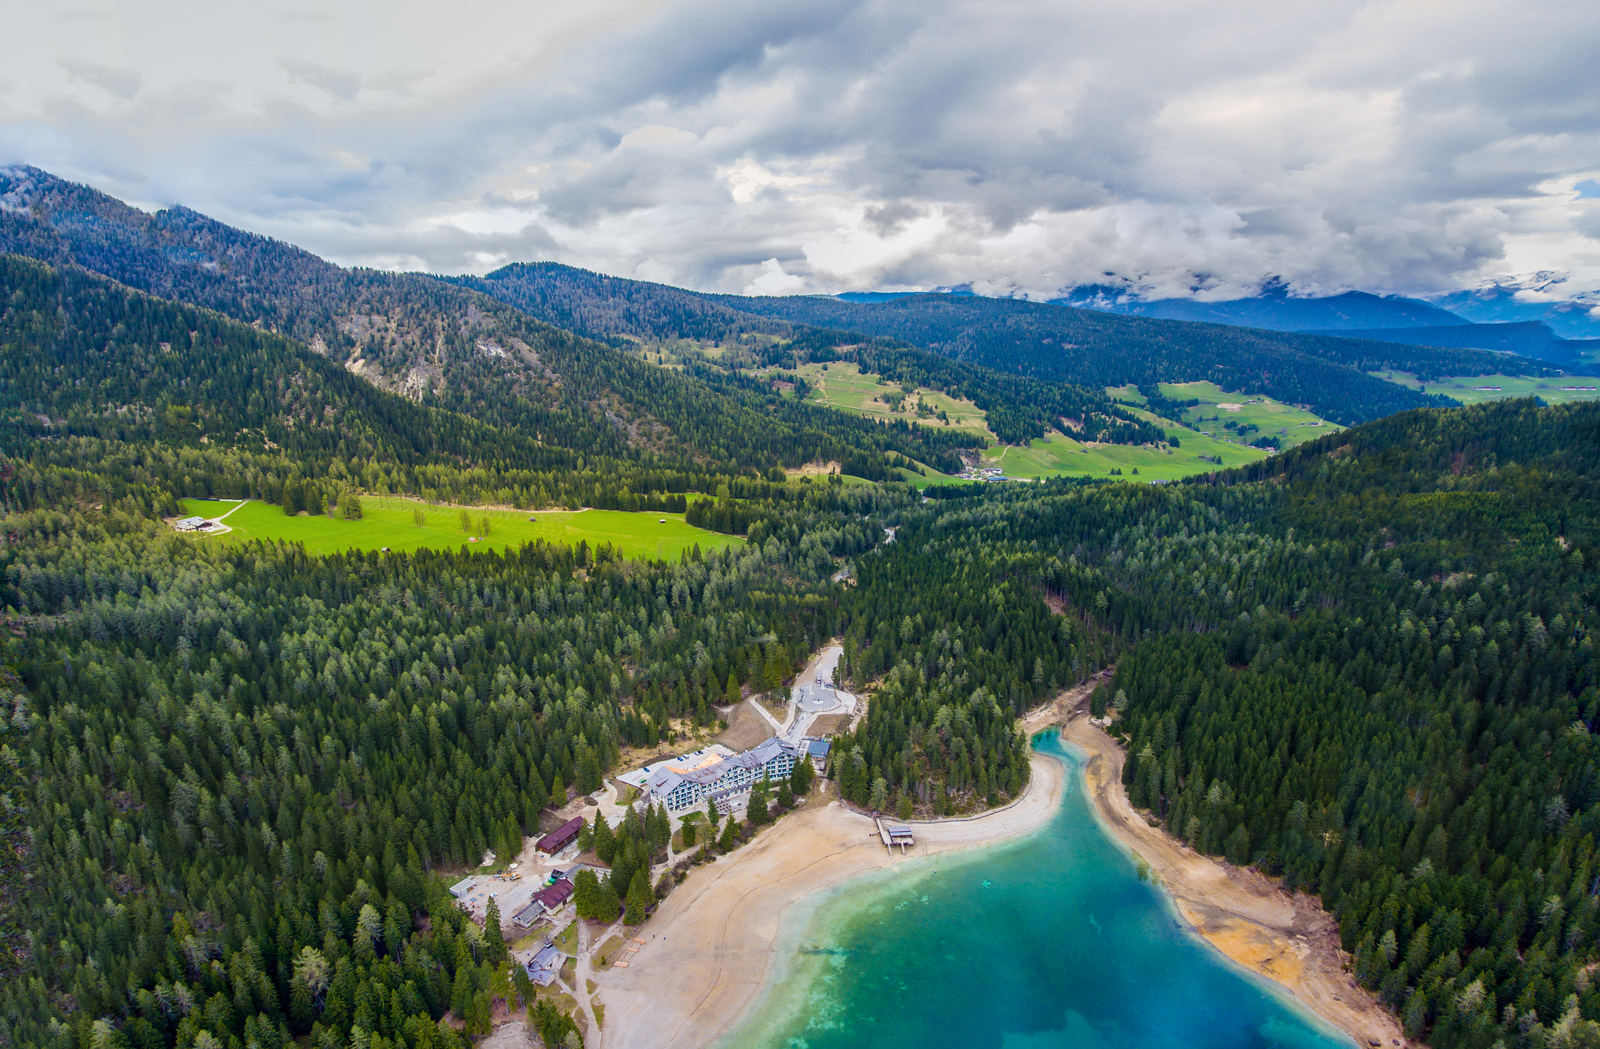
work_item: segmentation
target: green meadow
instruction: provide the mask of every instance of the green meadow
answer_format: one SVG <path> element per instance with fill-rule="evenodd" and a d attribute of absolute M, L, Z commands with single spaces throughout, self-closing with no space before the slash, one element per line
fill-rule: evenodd
<path fill-rule="evenodd" d="M 1444 377 L 1425 382 L 1419 381 L 1414 375 L 1401 372 L 1373 372 L 1375 376 L 1415 389 L 1424 389 L 1428 392 L 1447 395 L 1465 404 L 1474 404 L 1492 400 L 1519 397 L 1536 396 L 1550 404 L 1600 398 L 1600 379 L 1592 376 L 1516 377 L 1500 375 Z"/>
<path fill-rule="evenodd" d="M 812 363 L 801 366 L 794 373 L 805 379 L 812 389 L 807 398 L 810 402 L 850 413 L 884 420 L 900 419 L 933 427 L 944 427 L 944 420 L 919 416 L 917 409 L 919 401 L 930 413 L 945 411 L 950 427 L 994 437 L 987 427 L 986 414 L 970 401 L 953 398 L 934 390 L 920 387 L 904 398 L 897 412 L 891 402 L 901 391 L 900 385 L 885 382 L 877 375 L 862 373 L 857 365 L 850 363 L 830 362 L 825 364 Z"/>
<path fill-rule="evenodd" d="M 1260 432 L 1248 434 L 1243 443 L 1258 437 L 1277 436 L 1286 449 L 1341 428 L 1310 411 L 1260 395 L 1250 396 L 1225 392 L 1212 382 L 1160 383 L 1161 394 L 1174 400 L 1198 399 L 1201 404 L 1185 410 L 1182 421 L 1202 432 L 1224 441 L 1233 439 L 1226 424 L 1231 422 L 1239 426 L 1256 425 Z M 1187 437 L 1179 435 L 1186 444 Z"/>
<path fill-rule="evenodd" d="M 1230 442 L 1216 440 L 1187 431 L 1179 431 L 1181 446 L 1176 449 L 1162 449 L 1140 446 L 1112 445 L 1088 445 L 1058 434 L 1032 441 L 1028 447 L 1004 446 L 984 450 L 984 466 L 1000 467 L 1007 477 L 1031 479 L 1056 476 L 1108 477 L 1113 469 L 1120 469 L 1124 478 L 1132 478 L 1137 468 L 1139 480 L 1173 480 L 1261 460 L 1268 455 L 1265 451 Z M 1201 455 L 1216 456 L 1220 463 L 1200 459 Z"/>
<path fill-rule="evenodd" d="M 461 508 L 392 497 L 363 497 L 363 518 L 347 522 L 324 515 L 286 517 L 278 506 L 253 500 L 241 506 L 233 501 L 184 499 L 184 513 L 212 518 L 228 514 L 222 523 L 233 531 L 219 535 L 195 537 L 204 542 L 284 541 L 302 543 L 309 553 L 324 554 L 352 549 L 408 551 L 426 548 L 508 549 L 536 540 L 573 546 L 586 540 L 592 548 L 607 542 L 628 558 L 676 560 L 696 543 L 705 552 L 743 544 L 744 540 L 687 525 L 682 514 L 642 513 L 591 509 L 578 511 L 522 511 L 467 508 L 472 531 L 461 528 Z M 413 514 L 420 507 L 425 523 L 415 524 Z M 486 519 L 489 526 L 486 535 L 481 525 Z"/>

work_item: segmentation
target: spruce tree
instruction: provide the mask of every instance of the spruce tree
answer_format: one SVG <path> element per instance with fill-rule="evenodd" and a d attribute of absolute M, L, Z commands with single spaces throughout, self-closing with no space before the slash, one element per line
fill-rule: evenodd
<path fill-rule="evenodd" d="M 642 923 L 653 900 L 653 896 L 650 888 L 648 869 L 641 867 L 633 876 L 628 889 L 626 912 L 624 918 L 624 924 L 636 926 Z"/>
<path fill-rule="evenodd" d="M 795 796 L 802 798 L 808 794 L 815 779 L 815 769 L 808 754 L 793 766 L 790 777 L 790 785 Z"/>
<path fill-rule="evenodd" d="M 618 892 L 609 875 L 601 881 L 595 896 L 595 912 L 593 916 L 596 920 L 607 923 L 615 922 L 621 913 L 622 907 Z"/>
<path fill-rule="evenodd" d="M 496 965 L 503 963 L 507 955 L 507 947 L 504 940 L 500 912 L 497 899 L 491 898 L 487 903 L 484 926 L 485 962 Z"/>
<path fill-rule="evenodd" d="M 612 829 L 604 817 L 597 813 L 594 824 L 592 849 L 597 857 L 603 862 L 610 865 L 617 855 L 617 839 Z"/>

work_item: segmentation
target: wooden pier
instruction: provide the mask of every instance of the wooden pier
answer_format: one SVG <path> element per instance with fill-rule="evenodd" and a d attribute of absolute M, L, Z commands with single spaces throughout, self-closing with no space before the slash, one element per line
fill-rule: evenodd
<path fill-rule="evenodd" d="M 875 823 L 879 836 L 888 851 L 892 853 L 895 847 L 900 846 L 903 855 L 915 844 L 914 837 L 909 827 L 888 824 L 880 817 L 875 817 Z"/>

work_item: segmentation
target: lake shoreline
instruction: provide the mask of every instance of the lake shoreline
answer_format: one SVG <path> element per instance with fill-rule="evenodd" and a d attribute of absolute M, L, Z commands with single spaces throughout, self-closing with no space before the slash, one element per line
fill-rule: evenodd
<path fill-rule="evenodd" d="M 813 799 L 804 809 L 785 817 L 741 849 L 694 871 L 636 935 L 646 941 L 626 970 L 610 970 L 596 977 L 607 1018 L 600 1042 L 604 1049 L 700 1049 L 721 1044 L 751 1016 L 789 961 L 782 949 L 845 882 L 941 854 L 976 848 L 1018 838 L 1047 824 L 1058 809 L 1068 770 L 1059 760 L 1032 754 L 1030 782 L 1013 804 L 974 818 L 914 824 L 917 845 L 910 855 L 888 853 L 872 820 L 832 800 Z"/>
<path fill-rule="evenodd" d="M 1232 961 L 1286 991 L 1298 1003 L 1355 1040 L 1357 1045 L 1410 1046 L 1393 1013 L 1356 983 L 1339 940 L 1337 925 L 1315 897 L 1290 893 L 1255 870 L 1234 867 L 1198 853 L 1159 827 L 1151 827 L 1129 802 L 1121 781 L 1125 753 L 1117 741 L 1091 722 L 1082 706 L 1069 712 L 1061 723 L 1061 738 L 1085 752 L 1084 776 L 1098 821 L 1113 838 L 1148 864 L 1165 892 L 1193 931 Z"/>
<path fill-rule="evenodd" d="M 1034 753 L 1030 783 L 1016 802 L 978 817 L 912 825 L 918 841 L 913 857 L 889 856 L 871 819 L 833 800 L 813 799 L 807 807 L 783 819 L 743 848 L 700 869 L 673 892 L 639 934 L 646 942 L 627 970 L 609 970 L 596 981 L 607 1011 L 602 1049 L 702 1049 L 722 1045 L 752 1017 L 793 962 L 791 949 L 819 911 L 848 883 L 938 854 L 1009 842 L 1045 825 L 1058 809 L 1070 770 L 1057 759 Z M 1114 739 L 1089 722 L 1085 705 L 1092 681 L 1027 714 L 1018 726 L 1030 735 L 1059 726 L 1062 739 L 1084 753 L 1083 774 L 1096 819 L 1112 839 L 1148 863 L 1179 915 L 1195 934 L 1236 964 L 1271 982 L 1298 1004 L 1364 1046 L 1375 1038 L 1387 1049 L 1410 1045 L 1393 1014 L 1353 981 L 1333 920 L 1311 896 L 1289 894 L 1256 871 L 1239 869 L 1198 854 L 1134 812 L 1121 785 L 1122 751 Z"/>

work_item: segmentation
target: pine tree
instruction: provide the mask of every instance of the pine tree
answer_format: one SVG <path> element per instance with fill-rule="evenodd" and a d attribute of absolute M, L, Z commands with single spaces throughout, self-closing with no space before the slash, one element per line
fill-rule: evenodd
<path fill-rule="evenodd" d="M 752 789 L 747 808 L 747 818 L 752 825 L 758 827 L 771 822 L 766 798 L 766 787 L 764 782 L 755 785 Z"/>
<path fill-rule="evenodd" d="M 888 796 L 888 787 L 885 779 L 880 776 L 875 778 L 872 784 L 868 801 L 868 807 L 876 812 L 881 812 L 887 808 Z"/>
<path fill-rule="evenodd" d="M 604 923 L 615 922 L 621 913 L 622 907 L 618 892 L 609 875 L 599 883 L 599 887 L 595 895 L 595 908 L 594 919 Z"/>
<path fill-rule="evenodd" d="M 511 977 L 513 990 L 516 998 L 522 1009 L 531 1012 L 535 1003 L 537 992 L 537 987 L 528 976 L 526 968 L 523 964 L 514 962 L 511 967 Z M 508 1006 L 513 1012 L 517 1008 L 508 1002 Z"/>
<path fill-rule="evenodd" d="M 650 888 L 648 868 L 641 867 L 633 876 L 628 889 L 626 912 L 624 918 L 624 924 L 636 926 L 643 922 L 647 912 L 653 901 L 653 896 Z"/>
<path fill-rule="evenodd" d="M 612 829 L 604 817 L 597 813 L 594 823 L 592 849 L 597 857 L 604 863 L 610 865 L 617 856 L 617 839 Z"/>
<path fill-rule="evenodd" d="M 507 948 L 504 940 L 499 907 L 496 899 L 492 898 L 487 902 L 484 927 L 485 959 L 489 964 L 500 965 L 506 960 Z"/>
<path fill-rule="evenodd" d="M 805 755 L 793 768 L 790 777 L 791 789 L 796 797 L 803 798 L 808 794 L 815 779 L 815 771 L 809 755 Z"/>
<path fill-rule="evenodd" d="M 581 918 L 597 918 L 602 904 L 601 897 L 609 895 L 614 899 L 614 893 L 605 892 L 597 875 L 587 867 L 575 874 L 573 898 L 577 916 Z"/>

